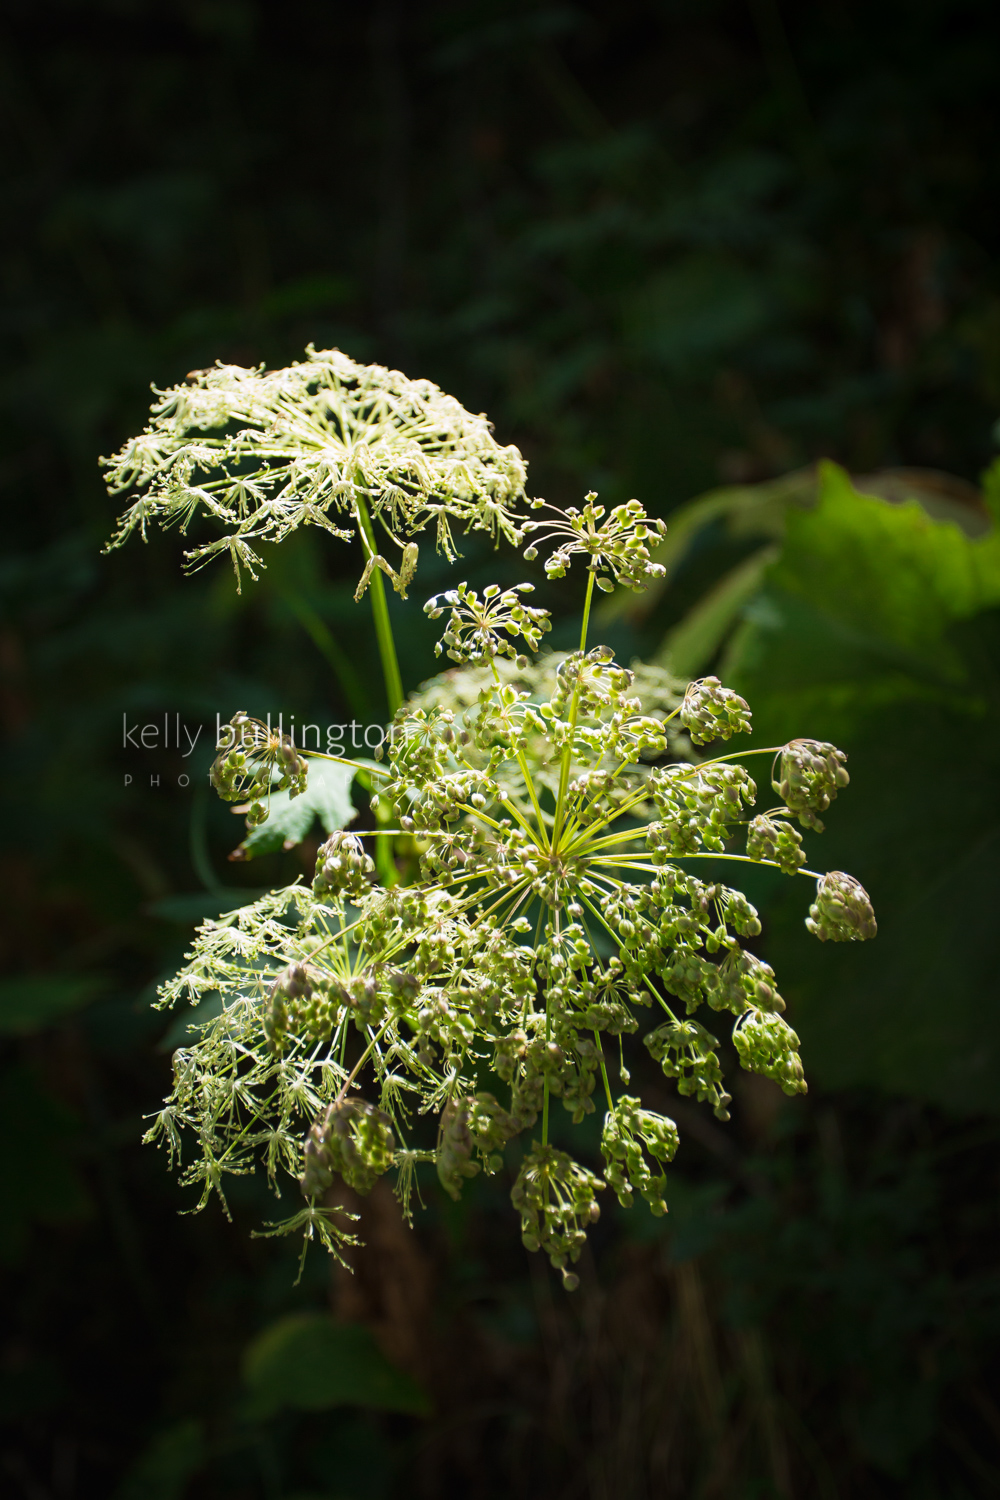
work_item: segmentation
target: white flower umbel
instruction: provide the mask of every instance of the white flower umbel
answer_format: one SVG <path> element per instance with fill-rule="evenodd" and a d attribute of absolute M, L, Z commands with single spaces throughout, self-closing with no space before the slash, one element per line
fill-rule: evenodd
<path fill-rule="evenodd" d="M 223 364 L 189 373 L 186 383 L 158 392 L 148 427 L 112 457 L 102 460 L 110 493 L 135 495 L 106 551 L 119 547 L 137 530 L 145 541 L 150 525 L 177 526 L 184 535 L 197 517 L 221 534 L 186 551 L 187 567 L 195 570 L 223 553 L 230 555 L 239 588 L 242 568 L 255 577 L 262 564 L 258 544 L 279 542 L 302 525 L 320 526 L 344 542 L 359 536 L 365 556 L 356 598 L 372 584 L 373 611 L 391 711 L 400 706 L 402 691 L 384 596 L 383 573 L 404 598 L 417 566 L 417 534 L 433 524 L 438 548 L 451 560 L 457 555 L 452 526 L 520 543 L 526 466 L 517 447 L 497 444 L 485 415 L 474 415 L 428 380 L 414 380 L 378 365 L 360 365 L 338 350 L 317 351 L 310 346 L 305 361 L 274 371 Z"/>
<path fill-rule="evenodd" d="M 102 460 L 110 493 L 140 492 L 122 517 L 108 550 L 121 545 L 137 528 L 145 540 L 150 522 L 186 529 L 199 513 L 224 534 L 186 553 L 193 569 L 228 551 L 237 574 L 261 565 L 254 544 L 278 541 L 303 524 L 318 525 L 347 540 L 356 533 L 333 522 L 340 515 L 365 532 L 363 506 L 402 554 L 412 536 L 434 521 L 438 544 L 450 559 L 456 554 L 451 523 L 519 541 L 518 506 L 524 495 L 526 465 L 517 447 L 497 444 L 485 415 L 474 415 L 428 380 L 414 380 L 378 365 L 360 365 L 338 350 L 317 351 L 309 346 L 306 361 L 276 371 L 227 365 L 191 372 L 186 383 L 159 392 L 149 426 L 111 458 Z M 365 538 L 366 561 L 378 555 Z"/>

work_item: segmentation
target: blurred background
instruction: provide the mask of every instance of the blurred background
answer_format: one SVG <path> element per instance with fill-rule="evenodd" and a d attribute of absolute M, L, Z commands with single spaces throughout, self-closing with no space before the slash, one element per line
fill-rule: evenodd
<path fill-rule="evenodd" d="M 1000 473 L 993 467 L 1000 402 L 1000 157 L 995 93 L 1000 10 L 988 0 L 496 0 L 266 4 L 261 0 L 9 0 L 1 24 L 3 349 L 0 379 L 2 812 L 0 1492 L 29 1500 L 385 1500 L 395 1496 L 898 1498 L 956 1500 L 1000 1491 L 998 816 Z M 637 1055 L 633 1081 L 682 1128 L 665 1221 L 606 1207 L 573 1297 L 521 1246 L 503 1177 L 472 1182 L 456 1206 L 429 1181 L 413 1235 L 386 1190 L 364 1204 L 365 1253 L 353 1278 L 313 1253 L 297 1286 L 294 1247 L 249 1234 L 275 1211 L 253 1179 L 199 1215 L 140 1132 L 163 1093 L 187 1020 L 150 1009 L 155 983 L 178 963 L 197 920 L 304 871 L 317 844 L 233 865 L 242 826 L 204 788 L 211 744 L 137 750 L 122 726 L 283 711 L 322 722 L 383 717 L 369 616 L 350 602 L 356 561 L 325 535 L 295 535 L 240 597 L 224 567 L 184 579 L 176 536 L 101 558 L 115 516 L 96 462 L 143 425 L 150 392 L 212 362 L 288 364 L 311 342 L 434 379 L 525 451 L 531 492 L 570 505 L 593 487 L 611 504 L 635 496 L 670 522 L 668 586 L 602 615 L 603 634 L 626 660 L 642 653 L 692 675 L 715 669 L 751 699 L 762 744 L 806 733 L 847 749 L 853 778 L 810 858 L 853 871 L 873 894 L 879 940 L 828 953 L 803 932 L 807 894 L 761 879 L 748 889 L 765 919 L 759 950 L 775 967 L 802 1043 L 811 1094 L 789 1102 L 765 1081 L 739 1078 L 731 1125 L 672 1096 Z M 401 612 L 403 674 L 412 688 L 432 669 L 423 624 Z M 468 547 L 467 577 L 514 581 L 524 566 Z M 579 580 L 538 600 L 560 612 L 553 644 L 572 637 Z M 429 595 L 446 574 L 427 554 L 420 582 Z"/>

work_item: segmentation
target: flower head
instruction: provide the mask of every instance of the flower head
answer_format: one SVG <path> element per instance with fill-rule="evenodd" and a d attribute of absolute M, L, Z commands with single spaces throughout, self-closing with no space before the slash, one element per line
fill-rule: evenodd
<path fill-rule="evenodd" d="M 435 654 L 440 655 L 445 648 L 450 659 L 460 663 L 491 660 L 499 655 L 521 661 L 510 639 L 522 636 L 532 651 L 537 651 L 542 634 L 551 628 L 549 611 L 524 605 L 520 596 L 533 591 L 533 584 L 523 583 L 503 591 L 496 585 L 487 585 L 482 598 L 464 582 L 453 589 L 432 597 L 423 608 L 431 619 L 439 619 L 446 607 L 450 609 L 449 621 L 442 639 L 435 645 Z"/>
<path fill-rule="evenodd" d="M 238 579 L 243 566 L 256 578 L 260 542 L 277 542 L 302 525 L 318 525 L 345 541 L 362 532 L 368 575 L 378 565 L 403 593 L 416 562 L 415 550 L 405 551 L 412 536 L 433 522 L 441 551 L 455 557 L 452 523 L 518 544 L 526 465 L 516 447 L 497 444 L 486 417 L 474 415 L 428 380 L 414 380 L 378 365 L 360 365 L 338 350 L 317 351 L 310 345 L 306 360 L 275 371 L 226 365 L 191 372 L 186 383 L 158 392 L 149 426 L 111 458 L 103 459 L 109 492 L 136 494 L 107 550 L 118 547 L 137 529 L 145 540 L 149 524 L 178 525 L 183 534 L 199 515 L 223 534 L 186 552 L 188 566 L 194 569 L 228 551 Z M 365 532 L 366 510 L 403 555 L 398 570 L 381 557 Z"/>
<path fill-rule="evenodd" d="M 529 562 L 538 556 L 538 543 L 556 539 L 558 548 L 545 560 L 545 571 L 549 578 L 565 577 L 574 555 L 586 556 L 597 586 L 609 593 L 616 583 L 625 583 L 637 591 L 644 589 L 652 579 L 665 577 L 664 567 L 651 561 L 647 543 L 665 533 L 666 527 L 662 520 L 651 521 L 637 499 L 614 507 L 605 521 L 605 508 L 597 503 L 596 491 L 586 496 L 582 511 L 572 507 L 563 511 L 540 500 L 532 502 L 533 508 L 544 508 L 556 519 L 524 523 L 524 532 L 543 532 L 524 553 Z"/>

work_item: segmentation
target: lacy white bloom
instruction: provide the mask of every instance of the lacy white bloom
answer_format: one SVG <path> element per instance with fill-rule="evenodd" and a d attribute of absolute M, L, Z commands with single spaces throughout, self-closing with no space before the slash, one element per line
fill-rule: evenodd
<path fill-rule="evenodd" d="M 360 365 L 338 350 L 317 351 L 310 346 L 305 361 L 276 371 L 227 365 L 191 372 L 186 383 L 158 392 L 149 426 L 104 463 L 110 493 L 137 492 L 108 548 L 119 546 L 137 529 L 145 540 L 149 524 L 178 525 L 183 534 L 198 515 L 223 532 L 215 540 L 192 548 L 186 555 L 192 569 L 228 551 L 239 579 L 241 566 L 256 576 L 258 542 L 278 542 L 301 525 L 318 525 L 345 541 L 360 533 L 367 561 L 362 587 L 378 566 L 403 594 L 416 565 L 416 547 L 409 539 L 433 521 L 438 545 L 450 559 L 456 555 L 451 523 L 519 543 L 526 465 L 517 447 L 497 444 L 485 415 L 474 415 L 435 385 L 376 365 Z M 403 555 L 397 569 L 377 552 L 369 515 Z"/>

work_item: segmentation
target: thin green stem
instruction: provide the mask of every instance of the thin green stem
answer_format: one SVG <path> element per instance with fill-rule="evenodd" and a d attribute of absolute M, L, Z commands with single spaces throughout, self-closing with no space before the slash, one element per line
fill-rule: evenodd
<path fill-rule="evenodd" d="M 517 754 L 518 763 L 525 781 L 526 788 L 535 811 L 538 823 L 539 837 L 540 844 L 547 848 L 551 847 L 543 817 L 524 752 L 519 750 Z"/>
<path fill-rule="evenodd" d="M 390 718 L 394 717 L 403 702 L 402 682 L 395 647 L 382 573 L 375 567 L 370 580 L 369 587 L 377 640 L 382 666 Z M 359 496 L 356 501 L 358 518 L 364 535 L 370 557 L 375 555 L 377 550 L 370 518 L 364 500 Z"/>
<path fill-rule="evenodd" d="M 341 1103 L 361 1069 L 376 1047 L 378 1042 L 392 1024 L 392 1018 L 388 1018 L 373 1037 L 344 1082 L 334 1103 Z"/>
<path fill-rule="evenodd" d="M 586 648 L 586 643 L 596 572 L 591 570 L 588 577 L 588 584 L 585 599 L 579 651 L 584 652 Z"/>
<path fill-rule="evenodd" d="M 555 848 L 560 837 L 563 822 L 565 797 L 572 756 L 573 741 L 578 716 L 581 687 L 579 677 L 573 695 L 569 723 L 569 732 L 563 753 L 551 844 Z M 596 574 L 592 570 L 588 576 L 588 581 L 581 634 L 581 654 L 585 649 L 587 632 Z"/>
<path fill-rule="evenodd" d="M 357 760 L 318 751 L 303 751 L 307 759 L 321 759 L 363 770 L 365 774 L 389 778 L 394 774 L 390 769 L 375 766 L 367 763 L 360 767 Z"/>
<path fill-rule="evenodd" d="M 602 1044 L 599 1032 L 595 1029 L 593 1034 L 600 1061 L 600 1065 L 609 1112 L 614 1113 L 614 1104 L 604 1057 Z"/>

